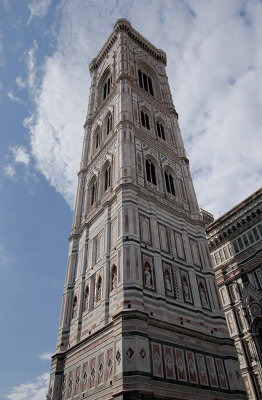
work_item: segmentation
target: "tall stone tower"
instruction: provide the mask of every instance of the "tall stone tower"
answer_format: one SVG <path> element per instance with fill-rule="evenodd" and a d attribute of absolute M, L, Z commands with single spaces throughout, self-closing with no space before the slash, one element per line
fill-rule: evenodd
<path fill-rule="evenodd" d="M 246 399 L 240 376 L 236 352 L 228 333 L 210 261 L 203 222 L 199 210 L 178 124 L 178 116 L 173 104 L 165 68 L 166 54 L 155 47 L 135 30 L 127 20 L 121 18 L 115 25 L 112 33 L 98 55 L 90 64 L 91 86 L 80 171 L 72 233 L 69 239 L 70 243 L 62 309 L 56 352 L 53 357 L 48 398 L 54 400 L 77 399 L 206 399 Z"/>

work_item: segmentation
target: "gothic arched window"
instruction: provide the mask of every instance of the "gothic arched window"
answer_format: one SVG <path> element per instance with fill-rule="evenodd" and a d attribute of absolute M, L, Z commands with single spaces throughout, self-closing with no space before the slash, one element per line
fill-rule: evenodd
<path fill-rule="evenodd" d="M 154 95 L 152 81 L 152 79 L 146 74 L 139 69 L 138 71 L 139 85 L 139 86 L 152 95 Z"/>
<path fill-rule="evenodd" d="M 112 166 L 108 165 L 105 170 L 104 175 L 104 191 L 106 191 L 111 185 L 111 167 Z"/>
<path fill-rule="evenodd" d="M 149 118 L 148 114 L 144 111 L 141 111 L 141 120 L 142 126 L 148 128 L 146 129 L 150 130 Z"/>
<path fill-rule="evenodd" d="M 95 149 L 99 149 L 98 148 L 100 145 L 102 141 L 102 136 L 100 128 L 98 128 L 95 134 Z"/>
<path fill-rule="evenodd" d="M 174 180 L 172 174 L 169 172 L 165 171 L 164 173 L 166 188 L 167 192 L 175 196 Z"/>
<path fill-rule="evenodd" d="M 157 121 L 156 124 L 157 128 L 157 132 L 158 136 L 159 137 L 164 140 L 165 140 L 165 135 L 164 128 L 161 122 Z"/>
<path fill-rule="evenodd" d="M 96 182 L 94 182 L 91 187 L 91 206 L 95 203 L 96 199 Z"/>
<path fill-rule="evenodd" d="M 148 160 L 146 160 L 146 177 L 147 181 L 157 186 L 156 177 L 155 167 L 152 161 Z"/>
<path fill-rule="evenodd" d="M 108 77 L 104 84 L 103 89 L 103 99 L 104 101 L 109 94 L 111 89 L 112 81 L 112 77 L 110 77 L 112 76 Z"/>

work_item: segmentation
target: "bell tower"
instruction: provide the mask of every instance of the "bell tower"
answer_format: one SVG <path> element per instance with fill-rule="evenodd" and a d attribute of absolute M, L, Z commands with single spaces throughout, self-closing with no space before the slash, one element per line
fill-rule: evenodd
<path fill-rule="evenodd" d="M 91 84 L 88 111 L 84 129 L 84 139 L 72 232 L 70 242 L 62 308 L 56 352 L 52 359 L 51 375 L 48 396 L 49 400 L 84 399 L 155 399 L 224 399 L 242 400 L 246 398 L 239 370 L 236 352 L 228 333 L 210 260 L 203 222 L 198 206 L 178 123 L 178 116 L 173 103 L 166 73 L 166 54 L 155 47 L 135 30 L 125 18 L 116 22 L 112 33 L 98 55 L 90 62 Z"/>

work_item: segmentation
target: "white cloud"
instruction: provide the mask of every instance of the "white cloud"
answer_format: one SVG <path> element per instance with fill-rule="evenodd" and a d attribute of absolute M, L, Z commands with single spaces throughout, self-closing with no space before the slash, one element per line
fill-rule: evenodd
<path fill-rule="evenodd" d="M 16 172 L 13 166 L 9 164 L 10 165 L 5 166 L 3 170 L 5 175 L 13 180 L 15 179 Z"/>
<path fill-rule="evenodd" d="M 12 91 L 9 91 L 7 94 L 7 95 L 10 99 L 12 101 L 22 103 L 24 102 L 19 98 L 14 95 Z"/>
<path fill-rule="evenodd" d="M 6 395 L 6 398 L 10 400 L 44 400 L 46 397 L 47 391 L 48 389 L 49 375 L 50 374 L 46 373 L 42 375 L 37 377 L 34 381 L 29 381 L 23 384 L 16 386 L 12 388 L 10 393 Z"/>
<path fill-rule="evenodd" d="M 47 14 L 49 6 L 50 6 L 51 2 L 51 0 L 33 0 L 28 6 L 30 13 L 30 15 L 28 21 L 28 25 L 34 17 L 38 17 L 41 18 L 45 16 Z"/>
<path fill-rule="evenodd" d="M 51 356 L 52 358 L 53 353 L 49 352 L 44 352 L 43 354 L 42 352 L 39 356 L 39 359 L 44 361 L 49 360 L 47 361 L 51 361 Z"/>
<path fill-rule="evenodd" d="M 14 161 L 17 163 L 21 163 L 25 165 L 26 166 L 28 166 L 30 161 L 30 157 L 28 153 L 26 148 L 23 146 L 15 146 L 10 148 L 11 152 L 12 152 L 14 157 Z"/>
<path fill-rule="evenodd" d="M 262 93 L 261 75 L 262 53 L 260 44 L 262 11 L 260 0 L 245 2 L 218 0 L 210 2 L 152 0 L 145 2 L 137 1 L 85 2 L 78 0 L 68 0 L 61 9 L 60 29 L 57 35 L 57 47 L 52 56 L 47 57 L 40 67 L 44 74 L 40 83 L 36 82 L 36 61 L 35 57 L 36 43 L 29 54 L 28 70 L 30 87 L 35 99 L 35 112 L 28 124 L 31 134 L 31 146 L 38 168 L 46 178 L 66 199 L 72 207 L 77 182 L 76 175 L 79 165 L 83 135 L 82 127 L 86 113 L 90 83 L 88 64 L 97 53 L 110 33 L 117 18 L 124 16 L 130 20 L 133 26 L 158 47 L 166 51 L 168 58 L 167 72 L 176 108 L 179 113 L 179 121 L 191 166 L 191 170 L 200 206 L 217 215 L 234 205 L 261 185 L 260 157 L 262 117 L 261 111 Z M 82 15 L 88 15 L 88 25 Z M 144 15 L 151 16 L 145 19 Z"/>
<path fill-rule="evenodd" d="M 38 46 L 36 40 L 34 40 L 33 47 L 30 49 L 29 50 L 27 56 L 27 82 L 30 90 L 35 94 L 36 94 L 36 65 L 35 67 L 36 59 L 35 54 L 38 48 Z"/>
<path fill-rule="evenodd" d="M 23 80 L 21 76 L 18 76 L 16 79 L 16 83 L 19 89 L 22 89 L 26 87 L 26 84 Z"/>

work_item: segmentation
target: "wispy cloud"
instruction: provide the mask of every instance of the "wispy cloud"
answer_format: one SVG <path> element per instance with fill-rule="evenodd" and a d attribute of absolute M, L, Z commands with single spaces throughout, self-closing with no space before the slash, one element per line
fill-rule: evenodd
<path fill-rule="evenodd" d="M 35 16 L 36 17 L 42 18 L 47 14 L 48 10 L 48 9 L 51 3 L 51 0 L 33 0 L 28 6 L 30 13 L 30 15 L 27 23 L 29 24 Z"/>
<path fill-rule="evenodd" d="M 23 80 L 21 76 L 18 76 L 16 79 L 16 83 L 19 89 L 22 89 L 26 87 L 26 84 Z"/>
<path fill-rule="evenodd" d="M 49 352 L 43 352 L 45 353 L 41 353 L 39 356 L 39 359 L 45 361 L 51 361 L 51 356 L 52 358 L 53 353 Z"/>
<path fill-rule="evenodd" d="M 11 101 L 21 103 L 23 103 L 23 100 L 15 96 L 12 91 L 9 91 L 7 94 L 7 95 Z"/>
<path fill-rule="evenodd" d="M 36 59 L 35 54 L 38 48 L 38 46 L 36 40 L 34 40 L 33 46 L 32 48 L 28 50 L 27 57 L 27 77 L 28 85 L 30 90 L 35 92 L 36 88 L 35 84 L 36 82 Z"/>
<path fill-rule="evenodd" d="M 79 0 L 68 0 L 61 9 L 60 27 L 57 33 L 57 49 L 40 66 L 43 76 L 40 82 L 36 81 L 36 43 L 29 53 L 28 64 L 28 81 L 35 100 L 35 111 L 29 124 L 32 151 L 39 169 L 50 182 L 72 207 L 76 186 L 76 175 L 79 165 L 83 136 L 82 125 L 85 119 L 90 83 L 87 67 L 92 57 L 96 55 L 111 31 L 116 20 L 124 15 L 131 21 L 133 26 L 159 48 L 164 48 L 168 57 L 168 75 L 188 156 L 200 205 L 216 215 L 231 207 L 261 185 L 260 153 L 262 132 L 262 115 L 260 111 L 262 104 L 262 75 L 261 71 L 262 55 L 260 40 L 262 33 L 262 9 L 260 0 L 254 0 L 245 3 L 221 1 L 164 1 L 116 1 L 83 2 Z M 84 20 L 83 15 L 89 15 L 89 24 Z M 151 15 L 145 21 L 144 15 Z"/>
<path fill-rule="evenodd" d="M 42 400 L 46 398 L 47 391 L 48 389 L 49 375 L 50 374 L 46 373 L 42 375 L 37 377 L 34 381 L 29 381 L 23 384 L 21 384 L 12 388 L 10 393 L 6 395 L 6 398 L 10 400 Z"/>
<path fill-rule="evenodd" d="M 4 175 L 10 178 L 10 179 L 15 180 L 16 173 L 15 169 L 12 165 L 8 164 L 10 165 L 6 165 L 3 169 Z"/>
<path fill-rule="evenodd" d="M 10 149 L 13 154 L 14 158 L 14 161 L 17 163 L 21 163 L 25 165 L 26 166 L 28 166 L 30 161 L 30 156 L 27 151 L 27 149 L 23 146 L 17 146 L 19 145 L 10 148 Z"/>

